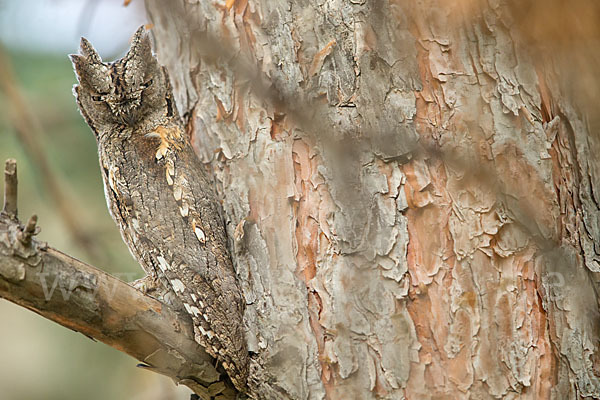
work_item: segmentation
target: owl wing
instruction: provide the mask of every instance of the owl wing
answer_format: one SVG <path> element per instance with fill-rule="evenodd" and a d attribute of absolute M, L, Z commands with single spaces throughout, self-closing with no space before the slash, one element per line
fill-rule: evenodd
<path fill-rule="evenodd" d="M 158 160 L 154 159 L 141 166 L 128 165 L 132 162 L 126 154 L 120 158 L 124 164 L 119 168 L 112 167 L 106 171 L 112 214 L 121 227 L 122 236 L 132 253 L 147 273 L 160 278 L 163 285 L 174 292 L 194 322 L 196 340 L 206 348 L 207 352 L 220 361 L 236 386 L 241 389 L 246 385 L 248 356 L 243 325 L 244 303 L 227 247 L 227 241 L 219 203 L 215 196 L 213 187 L 191 147 L 186 142 L 179 149 L 171 148 Z M 136 171 L 136 175 L 122 176 L 124 171 Z"/>

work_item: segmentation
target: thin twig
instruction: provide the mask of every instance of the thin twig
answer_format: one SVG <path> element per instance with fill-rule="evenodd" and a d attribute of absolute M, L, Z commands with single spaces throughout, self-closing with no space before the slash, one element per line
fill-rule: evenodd
<path fill-rule="evenodd" d="M 36 226 L 38 218 L 37 215 L 32 215 L 28 221 L 24 229 L 17 234 L 17 238 L 22 244 L 27 246 L 31 244 L 32 239 L 39 231 L 39 227 Z"/>
<path fill-rule="evenodd" d="M 18 210 L 17 205 L 17 185 L 18 185 L 16 160 L 12 159 L 8 159 L 5 164 L 4 179 L 5 179 L 4 196 L 4 200 L 3 213 L 7 215 L 12 219 L 16 219 Z"/>

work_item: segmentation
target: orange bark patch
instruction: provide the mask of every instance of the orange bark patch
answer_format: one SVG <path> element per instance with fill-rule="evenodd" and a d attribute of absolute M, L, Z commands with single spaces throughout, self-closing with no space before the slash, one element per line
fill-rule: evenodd
<path fill-rule="evenodd" d="M 551 375 L 556 362 L 550 339 L 545 312 L 540 303 L 540 282 L 534 268 L 536 245 L 506 220 L 499 204 L 505 205 L 519 216 L 530 216 L 530 221 L 520 220 L 536 232 L 542 231 L 556 239 L 556 206 L 551 188 L 546 185 L 538 167 L 524 157 L 516 145 L 506 144 L 502 147 L 496 143 L 490 151 L 495 128 L 491 123 L 471 114 L 477 102 L 462 102 L 470 107 L 452 109 L 444 91 L 449 88 L 438 72 L 447 69 L 465 71 L 453 53 L 453 41 L 461 42 L 449 32 L 447 55 L 439 52 L 440 43 L 431 40 L 430 27 L 422 21 L 412 29 L 418 41 L 418 66 L 423 88 L 416 96 L 415 126 L 423 144 L 448 152 L 473 155 L 481 170 L 488 169 L 495 175 L 484 180 L 476 171 L 457 172 L 458 167 L 446 165 L 434 155 L 418 158 L 401 167 L 407 179 L 404 188 L 409 207 L 406 213 L 409 239 L 407 260 L 411 283 L 407 308 L 415 327 L 420 347 L 418 363 L 412 363 L 406 389 L 406 398 L 464 398 L 466 392 L 476 397 L 512 390 L 509 382 L 521 385 L 523 398 L 549 398 L 555 377 Z M 544 119 L 552 119 L 552 104 L 542 80 L 541 96 Z M 459 86 L 453 80 L 451 90 Z M 552 159 L 561 156 L 558 149 Z M 462 255 L 457 249 L 466 250 Z"/>
<path fill-rule="evenodd" d="M 284 132 L 286 132 L 285 114 L 275 113 L 271 121 L 270 137 L 274 140 L 282 139 L 281 138 Z"/>
<path fill-rule="evenodd" d="M 557 240 L 557 217 L 552 211 L 556 209 L 554 200 L 556 195 L 544 184 L 535 167 L 529 164 L 521 152 L 515 145 L 507 144 L 504 150 L 495 157 L 495 171 L 503 186 L 503 192 L 511 198 L 517 199 L 512 209 L 518 213 L 517 217 L 529 217 L 520 222 L 525 224 L 530 234 L 537 234 L 540 230 L 544 235 L 549 234 L 553 240 Z"/>
<path fill-rule="evenodd" d="M 224 106 L 222 102 L 215 96 L 214 98 L 217 109 L 216 122 L 224 121 L 227 123 L 231 122 L 231 114 L 226 111 Z"/>
<path fill-rule="evenodd" d="M 327 236 L 329 229 L 326 220 L 322 217 L 332 206 L 330 198 L 321 192 L 325 191 L 320 180 L 314 181 L 317 174 L 318 160 L 316 155 L 311 153 L 311 147 L 302 140 L 295 140 L 292 147 L 296 193 L 294 211 L 296 226 L 295 232 L 296 246 L 297 274 L 306 284 L 308 291 L 308 309 L 310 325 L 317 343 L 322 373 L 321 378 L 327 393 L 333 393 L 334 388 L 332 363 L 326 355 L 325 345 L 327 340 L 324 329 L 320 322 L 320 316 L 322 309 L 322 302 L 318 290 L 312 288 L 311 280 L 316 276 L 319 258 L 331 245 Z"/>
<path fill-rule="evenodd" d="M 316 53 L 311 64 L 309 71 L 309 76 L 315 75 L 321 68 L 325 59 L 331 52 L 336 43 L 336 39 L 333 39 L 322 49 Z"/>
<path fill-rule="evenodd" d="M 236 1 L 237 0 L 227 0 L 225 6 L 228 12 L 231 8 L 232 8 Z"/>
<path fill-rule="evenodd" d="M 297 199 L 295 210 L 296 220 L 297 262 L 298 262 L 297 269 L 303 276 L 306 283 L 315 276 L 316 270 L 316 259 L 318 252 L 319 231 L 318 216 L 321 199 L 318 193 L 311 183 L 310 178 L 316 171 L 316 159 L 310 158 L 308 146 L 303 142 L 295 139 L 293 147 L 293 154 L 296 185 Z"/>

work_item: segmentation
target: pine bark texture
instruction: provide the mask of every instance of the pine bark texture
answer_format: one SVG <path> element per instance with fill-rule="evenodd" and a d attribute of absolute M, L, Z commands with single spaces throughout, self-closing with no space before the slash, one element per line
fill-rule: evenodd
<path fill-rule="evenodd" d="M 245 296 L 249 349 L 256 353 L 251 372 L 251 389 L 262 398 L 317 399 L 556 398 L 600 397 L 598 358 L 599 204 L 600 142 L 570 98 L 550 55 L 538 58 L 514 29 L 514 11 L 503 1 L 319 1 L 277 2 L 265 0 L 189 1 L 146 1 L 159 61 L 169 69 L 180 113 L 185 116 L 195 149 L 203 161 L 210 164 L 223 200 L 233 257 Z"/>

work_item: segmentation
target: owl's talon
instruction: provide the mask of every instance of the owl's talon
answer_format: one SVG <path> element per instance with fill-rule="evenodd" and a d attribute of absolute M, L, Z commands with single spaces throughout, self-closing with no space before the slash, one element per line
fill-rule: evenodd
<path fill-rule="evenodd" d="M 143 293 L 160 301 L 178 310 L 183 310 L 184 307 L 173 291 L 169 288 L 163 286 L 158 278 L 148 275 L 143 278 L 131 282 L 130 285 Z"/>
<path fill-rule="evenodd" d="M 134 281 L 129 284 L 144 294 L 148 294 L 156 291 L 161 287 L 159 280 L 154 277 L 148 275 L 140 279 Z"/>

